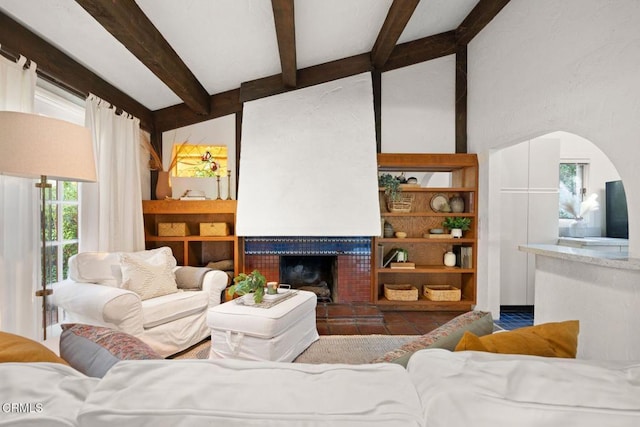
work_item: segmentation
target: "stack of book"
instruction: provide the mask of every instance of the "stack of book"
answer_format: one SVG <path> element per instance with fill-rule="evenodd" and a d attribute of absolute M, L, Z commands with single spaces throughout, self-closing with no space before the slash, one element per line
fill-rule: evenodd
<path fill-rule="evenodd" d="M 390 264 L 390 268 L 395 269 L 415 269 L 415 263 L 411 262 L 393 262 Z"/>
<path fill-rule="evenodd" d="M 187 190 L 180 198 L 180 200 L 206 200 L 205 193 L 202 191 L 191 190 Z"/>
<path fill-rule="evenodd" d="M 474 267 L 473 266 L 472 247 L 464 246 L 454 246 L 453 251 L 456 255 L 456 266 L 463 268 L 469 269 Z"/>

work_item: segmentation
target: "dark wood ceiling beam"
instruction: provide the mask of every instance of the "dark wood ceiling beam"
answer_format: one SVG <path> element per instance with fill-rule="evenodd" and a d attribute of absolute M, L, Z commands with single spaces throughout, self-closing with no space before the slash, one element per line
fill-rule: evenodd
<path fill-rule="evenodd" d="M 187 67 L 162 35 L 143 12 L 134 0 L 76 0 L 76 2 L 98 21 L 103 27 L 117 39 L 134 55 L 192 109 L 197 113 L 207 115 L 210 110 L 210 95 Z"/>
<path fill-rule="evenodd" d="M 371 60 L 375 69 L 381 69 L 386 63 L 395 47 L 398 40 L 412 15 L 420 0 L 394 0 L 389 10 L 385 20 L 372 49 L 371 54 Z"/>
<path fill-rule="evenodd" d="M 282 71 L 282 80 L 284 85 L 291 88 L 296 87 L 296 77 L 297 67 L 296 52 L 295 31 L 294 4 L 293 0 L 271 0 L 272 5 L 279 52 Z"/>
<path fill-rule="evenodd" d="M 366 53 L 298 70 L 297 81 L 297 88 L 302 88 L 311 86 L 370 71 L 372 70 L 369 53 Z M 245 102 L 270 96 L 289 91 L 295 89 L 284 86 L 279 74 L 242 83 L 240 90 L 240 102 Z"/>
<path fill-rule="evenodd" d="M 2 48 L 16 56 L 23 55 L 37 64 L 37 71 L 40 76 L 72 92 L 86 97 L 90 92 L 107 101 L 120 109 L 124 110 L 140 119 L 142 128 L 149 131 L 153 131 L 153 120 L 151 111 L 142 104 L 108 83 L 54 46 L 33 33 L 0 11 L 0 44 Z"/>
<path fill-rule="evenodd" d="M 509 0 L 480 0 L 479 2 L 459 26 L 456 31 L 457 44 L 466 45 L 509 3 Z"/>
<path fill-rule="evenodd" d="M 242 105 L 239 100 L 240 94 L 240 88 L 216 94 L 210 97 L 210 103 L 211 109 L 209 114 L 205 116 L 196 113 L 184 104 L 180 104 L 153 111 L 153 117 L 154 124 L 157 132 L 162 132 L 213 119 L 242 111 Z"/>
<path fill-rule="evenodd" d="M 380 71 L 388 71 L 412 65 L 456 53 L 456 47 L 455 30 L 431 36 L 400 44 L 395 47 L 384 67 Z"/>

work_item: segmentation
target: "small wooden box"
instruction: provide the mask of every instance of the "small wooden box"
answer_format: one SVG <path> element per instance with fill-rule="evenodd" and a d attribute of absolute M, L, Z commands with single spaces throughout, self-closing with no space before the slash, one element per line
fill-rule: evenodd
<path fill-rule="evenodd" d="M 460 301 L 461 297 L 461 290 L 452 286 L 446 285 L 424 285 L 423 289 L 423 293 L 426 298 L 432 301 Z"/>
<path fill-rule="evenodd" d="M 187 223 L 179 222 L 177 223 L 158 223 L 158 236 L 167 237 L 182 237 L 187 236 L 190 234 L 186 224 Z"/>
<path fill-rule="evenodd" d="M 384 294 L 387 299 L 391 301 L 418 301 L 418 289 L 411 285 L 394 285 L 384 284 Z"/>
<path fill-rule="evenodd" d="M 216 222 L 212 223 L 199 223 L 200 229 L 200 236 L 229 236 L 229 227 L 227 223 L 221 223 Z"/>

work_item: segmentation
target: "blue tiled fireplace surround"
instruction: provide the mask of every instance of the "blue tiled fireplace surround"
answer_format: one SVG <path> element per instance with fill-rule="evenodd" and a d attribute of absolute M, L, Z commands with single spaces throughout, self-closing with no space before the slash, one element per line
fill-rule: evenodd
<path fill-rule="evenodd" d="M 371 237 L 247 237 L 245 240 L 245 255 L 367 255 L 371 255 Z"/>

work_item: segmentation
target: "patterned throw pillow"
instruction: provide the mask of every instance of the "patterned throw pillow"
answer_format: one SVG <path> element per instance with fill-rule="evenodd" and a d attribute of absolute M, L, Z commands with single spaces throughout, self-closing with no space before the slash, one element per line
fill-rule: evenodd
<path fill-rule="evenodd" d="M 99 378 L 103 377 L 110 368 L 121 360 L 163 359 L 162 357 L 146 344 L 134 336 L 108 328 L 81 324 L 62 324 L 63 331 L 60 337 L 60 355 L 72 367 L 86 375 Z"/>
<path fill-rule="evenodd" d="M 170 248 L 166 248 L 166 250 L 162 251 L 147 259 L 142 259 L 132 254 L 124 253 L 120 254 L 120 263 L 122 274 L 122 288 L 130 290 L 136 293 L 144 300 L 178 292 L 178 289 L 173 270 L 175 266 L 175 259 L 172 254 Z"/>
<path fill-rule="evenodd" d="M 428 348 L 442 348 L 453 351 L 466 330 L 473 332 L 476 336 L 481 336 L 493 333 L 493 319 L 490 312 L 476 311 L 471 311 L 458 316 L 434 330 L 374 360 L 370 363 L 388 362 L 401 364 L 406 367 L 409 359 L 416 351 Z"/>

